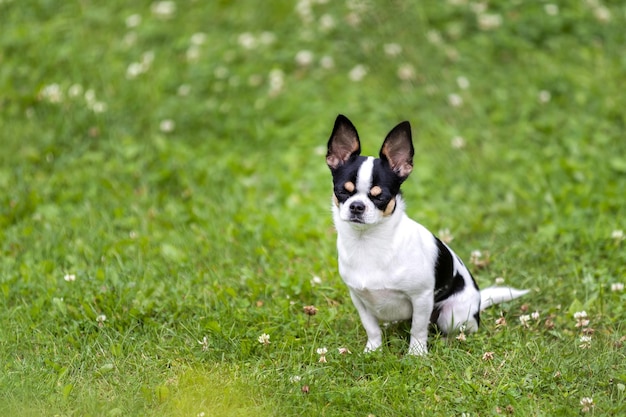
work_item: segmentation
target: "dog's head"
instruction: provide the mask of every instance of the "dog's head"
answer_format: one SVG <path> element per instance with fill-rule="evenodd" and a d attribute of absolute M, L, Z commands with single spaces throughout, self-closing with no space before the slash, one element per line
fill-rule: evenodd
<path fill-rule="evenodd" d="M 395 211 L 401 184 L 412 171 L 414 150 L 412 142 L 410 123 L 405 121 L 399 124 L 390 131 L 383 142 L 378 158 L 360 156 L 361 149 L 358 134 L 353 124 L 344 115 L 339 115 L 336 120 L 329 140 L 326 160 L 332 174 L 334 186 L 334 201 L 339 219 L 354 225 L 373 225 L 392 215 Z"/>

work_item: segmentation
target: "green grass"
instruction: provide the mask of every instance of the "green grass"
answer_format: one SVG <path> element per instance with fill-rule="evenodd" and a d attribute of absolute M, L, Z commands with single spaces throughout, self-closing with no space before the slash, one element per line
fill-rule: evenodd
<path fill-rule="evenodd" d="M 573 416 L 583 412 L 581 398 L 594 398 L 589 414 L 615 416 L 626 413 L 626 293 L 614 285 L 626 282 L 626 243 L 614 233 L 626 229 L 626 98 L 624 94 L 626 9 L 619 1 L 489 2 L 486 10 L 466 1 L 317 1 L 306 11 L 290 1 L 175 1 L 175 13 L 162 17 L 152 2 L 0 0 L 0 381 L 0 415 L 120 416 L 375 415 L 494 415 Z M 330 207 L 330 175 L 324 161 L 325 145 L 337 113 L 347 114 L 359 129 L 366 154 L 376 153 L 386 132 L 406 118 L 413 124 L 417 167 L 403 187 L 409 214 L 433 231 L 449 229 L 454 238 L 451 244 L 466 261 L 475 249 L 489 257 L 488 266 L 473 269 L 479 284 L 486 287 L 502 276 L 508 285 L 532 289 L 532 296 L 485 311 L 481 331 L 463 341 L 432 336 L 427 358 L 407 358 L 406 328 L 388 328 L 384 350 L 364 356 L 365 335 L 337 271 Z M 589 348 L 582 348 L 574 313 L 586 310 L 593 331 Z M 540 317 L 523 326 L 518 317 L 537 311 Z M 360 64 L 367 74 L 356 82 L 349 74 Z M 308 318 L 301 309 L 315 304 L 319 314 Z M 326 363 L 319 362 L 318 348 L 327 347 Z M 262 346 L 257 337 L 270 334 L 270 344 Z M 346 347 L 353 353 L 340 356 L 338 347 Z"/>

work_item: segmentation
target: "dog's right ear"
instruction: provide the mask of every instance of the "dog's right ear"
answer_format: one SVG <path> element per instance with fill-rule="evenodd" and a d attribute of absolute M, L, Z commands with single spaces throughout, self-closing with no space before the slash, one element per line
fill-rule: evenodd
<path fill-rule="evenodd" d="M 359 138 L 356 129 L 347 117 L 340 114 L 337 116 L 332 133 L 328 142 L 328 149 L 326 159 L 328 165 L 331 170 L 334 170 L 341 166 L 350 159 L 354 157 L 359 156 L 361 151 Z"/>

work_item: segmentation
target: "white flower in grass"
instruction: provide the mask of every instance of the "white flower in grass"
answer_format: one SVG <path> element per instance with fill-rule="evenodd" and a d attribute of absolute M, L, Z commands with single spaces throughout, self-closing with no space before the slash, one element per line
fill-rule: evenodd
<path fill-rule="evenodd" d="M 599 6 L 595 7 L 593 11 L 595 18 L 601 22 L 607 22 L 611 20 L 611 13 L 609 9 L 604 6 Z"/>
<path fill-rule="evenodd" d="M 297 375 L 296 375 L 289 377 L 289 381 L 292 383 L 297 383 L 301 381 L 301 376 Z"/>
<path fill-rule="evenodd" d="M 438 232 L 439 237 L 444 243 L 448 244 L 454 240 L 454 237 L 448 228 L 444 228 L 446 229 L 440 229 Z"/>
<path fill-rule="evenodd" d="M 611 291 L 616 292 L 620 292 L 624 290 L 624 283 L 614 283 L 612 284 L 611 285 Z"/>
<path fill-rule="evenodd" d="M 60 103 L 63 99 L 63 93 L 59 85 L 60 84 L 52 83 L 54 84 L 47 85 L 43 87 L 39 94 L 40 100 L 45 100 L 51 103 Z"/>
<path fill-rule="evenodd" d="M 125 19 L 125 23 L 127 28 L 134 28 L 138 27 L 141 23 L 142 19 L 140 15 L 138 14 L 132 14 Z"/>
<path fill-rule="evenodd" d="M 364 78 L 367 74 L 367 69 L 364 65 L 360 64 L 358 64 L 350 70 L 348 75 L 350 80 L 356 82 L 358 82 L 364 79 Z"/>
<path fill-rule="evenodd" d="M 265 333 L 263 333 L 257 339 L 259 343 L 265 346 L 269 345 L 271 343 L 270 340 L 270 335 Z"/>
<path fill-rule="evenodd" d="M 456 80 L 457 84 L 460 89 L 465 90 L 469 88 L 470 87 L 470 83 L 468 79 L 464 76 L 458 76 Z"/>
<path fill-rule="evenodd" d="M 620 242 L 626 238 L 626 237 L 623 230 L 613 230 L 611 234 L 611 238 L 617 242 Z"/>
<path fill-rule="evenodd" d="M 540 313 L 537 311 L 536 311 L 531 314 L 531 318 L 536 321 L 539 320 L 540 316 Z"/>
<path fill-rule="evenodd" d="M 352 353 L 349 349 L 344 347 L 339 347 L 338 350 L 339 354 L 345 355 L 346 354 L 350 354 Z"/>
<path fill-rule="evenodd" d="M 208 349 L 208 337 L 206 336 L 204 336 L 203 339 L 198 341 L 198 342 L 202 347 L 202 351 L 207 351 Z"/>
<path fill-rule="evenodd" d="M 502 277 L 497 277 L 495 280 L 495 284 L 498 285 L 503 285 L 505 283 L 505 279 Z"/>
<path fill-rule="evenodd" d="M 588 326 L 590 322 L 587 318 L 588 317 L 586 311 L 582 310 L 584 311 L 576 312 L 574 314 L 574 318 L 576 319 L 577 323 L 576 322 L 576 327 L 584 327 Z"/>
<path fill-rule="evenodd" d="M 325 363 L 327 362 L 326 357 L 326 355 L 328 351 L 326 347 L 321 347 L 323 348 L 318 348 L 316 351 L 319 356 L 320 354 L 319 362 L 321 363 Z"/>
<path fill-rule="evenodd" d="M 549 91 L 545 90 L 541 90 L 539 93 L 538 98 L 539 102 L 542 103 L 548 103 L 551 99 L 551 94 Z"/>
<path fill-rule="evenodd" d="M 412 64 L 405 63 L 405 64 L 400 65 L 397 71 L 397 75 L 399 79 L 405 81 L 414 80 L 416 76 L 416 72 Z"/>
<path fill-rule="evenodd" d="M 584 335 L 579 338 L 580 343 L 579 347 L 583 349 L 588 349 L 591 347 L 592 337 L 588 335 Z"/>
<path fill-rule="evenodd" d="M 490 14 L 486 13 L 484 14 L 479 14 L 477 20 L 478 18 L 478 23 L 479 27 L 483 30 L 492 30 L 497 28 L 502 25 L 502 16 L 498 14 Z"/>
<path fill-rule="evenodd" d="M 519 318 L 521 325 L 527 328 L 529 327 L 529 323 L 531 318 L 529 315 L 521 315 Z"/>
<path fill-rule="evenodd" d="M 74 282 L 76 280 L 76 276 L 73 274 L 67 274 L 64 276 L 64 280 L 67 282 Z"/>
<path fill-rule="evenodd" d="M 206 34 L 201 32 L 197 32 L 192 35 L 190 39 L 191 44 L 199 46 L 204 44 L 206 41 L 207 36 Z"/>
<path fill-rule="evenodd" d="M 399 44 L 395 43 L 388 43 L 383 45 L 383 47 L 384 51 L 387 56 L 394 57 L 400 55 L 402 52 L 402 48 Z"/>
<path fill-rule="evenodd" d="M 336 25 L 335 20 L 333 16 L 329 14 L 325 14 L 320 17 L 319 22 L 320 31 L 327 32 L 333 29 Z"/>
<path fill-rule="evenodd" d="M 580 404 L 582 407 L 581 411 L 585 413 L 590 411 L 595 405 L 592 397 L 584 397 L 580 400 Z"/>
<path fill-rule="evenodd" d="M 175 122 L 171 119 L 165 119 L 160 122 L 159 127 L 160 131 L 164 133 L 170 133 L 174 131 L 175 127 Z"/>
<path fill-rule="evenodd" d="M 106 315 L 102 314 L 101 314 L 96 317 L 96 321 L 99 327 L 103 327 L 105 322 L 107 318 Z"/>
<path fill-rule="evenodd" d="M 466 142 L 464 138 L 460 136 L 456 136 L 451 139 L 451 145 L 453 149 L 461 149 L 465 148 L 466 144 Z"/>
<path fill-rule="evenodd" d="M 243 47 L 245 49 L 252 49 L 256 47 L 257 43 L 257 42 L 256 38 L 252 34 L 248 32 L 244 32 L 238 36 L 238 41 L 239 45 Z"/>
<path fill-rule="evenodd" d="M 298 65 L 304 67 L 311 65 L 314 59 L 314 53 L 308 50 L 302 50 L 296 53 L 295 60 Z"/>
<path fill-rule="evenodd" d="M 279 69 L 272 69 L 269 74 L 269 95 L 272 97 L 276 96 L 281 93 L 284 87 L 284 72 Z"/>
<path fill-rule="evenodd" d="M 68 95 L 73 98 L 78 97 L 80 97 L 83 93 L 83 89 L 82 85 L 78 84 L 74 84 L 69 87 L 68 91 Z"/>
<path fill-rule="evenodd" d="M 455 93 L 453 93 L 448 95 L 448 103 L 453 107 L 459 107 L 463 104 L 463 100 L 461 96 Z"/>
<path fill-rule="evenodd" d="M 152 3 L 151 8 L 151 12 L 157 17 L 163 19 L 168 19 L 173 17 L 176 11 L 176 6 L 175 2 L 171 1 L 160 1 Z"/>
<path fill-rule="evenodd" d="M 559 11 L 559 9 L 558 5 L 549 3 L 551 4 L 546 4 L 544 5 L 544 9 L 547 15 L 554 16 L 558 15 Z"/>
<path fill-rule="evenodd" d="M 334 68 L 335 65 L 334 60 L 331 56 L 323 56 L 320 60 L 320 64 L 323 69 L 330 69 Z"/>

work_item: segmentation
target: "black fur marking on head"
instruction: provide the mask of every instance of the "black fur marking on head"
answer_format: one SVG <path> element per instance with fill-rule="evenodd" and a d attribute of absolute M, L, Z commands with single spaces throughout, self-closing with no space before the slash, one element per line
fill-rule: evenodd
<path fill-rule="evenodd" d="M 454 273 L 453 258 L 451 251 L 439 239 L 435 237 L 438 248 L 438 256 L 435 268 L 435 302 L 440 302 L 446 299 L 452 295 L 463 290 L 465 283 L 463 276 L 459 272 Z"/>
<path fill-rule="evenodd" d="M 385 211 L 390 202 L 396 195 L 400 194 L 400 187 L 403 181 L 403 179 L 397 176 L 392 170 L 389 165 L 385 163 L 380 159 L 375 159 L 374 161 L 372 177 L 372 188 L 377 186 L 382 191 L 376 195 L 370 194 L 369 198 L 379 210 Z"/>

